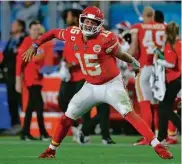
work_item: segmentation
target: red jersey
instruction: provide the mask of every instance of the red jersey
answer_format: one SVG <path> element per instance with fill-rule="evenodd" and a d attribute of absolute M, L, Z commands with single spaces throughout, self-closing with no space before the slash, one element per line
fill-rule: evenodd
<path fill-rule="evenodd" d="M 75 51 L 74 53 L 73 49 L 71 49 L 69 44 L 67 44 L 67 41 L 64 46 L 64 50 L 63 55 L 64 58 L 67 63 L 73 63 L 73 61 L 76 65 L 80 64 L 79 63 L 76 57 L 75 56 Z M 74 66 L 76 67 L 71 68 L 70 70 L 71 78 L 71 82 L 76 82 L 84 79 L 80 66 Z"/>
<path fill-rule="evenodd" d="M 149 66 L 153 64 L 154 47 L 156 46 L 160 49 L 162 48 L 164 44 L 164 40 L 165 30 L 166 26 L 164 24 L 160 23 L 150 22 L 152 23 L 146 23 L 136 24 L 132 26 L 132 28 L 131 32 L 133 33 L 137 33 L 138 39 L 139 50 L 138 55 L 139 53 L 139 57 L 138 59 L 142 67 L 145 65 L 149 65 Z"/>
<path fill-rule="evenodd" d="M 166 74 L 167 82 L 173 81 L 174 80 L 179 77 L 180 77 L 181 73 L 181 42 L 180 40 L 176 41 L 173 51 L 170 45 L 171 44 L 166 44 L 164 51 L 164 56 L 166 61 L 170 63 L 175 65 L 175 67 L 173 68 L 166 68 Z"/>
<path fill-rule="evenodd" d="M 22 55 L 26 50 L 28 48 L 32 45 L 33 41 L 31 37 L 27 36 L 24 40 L 19 48 L 17 57 L 16 70 L 16 76 L 20 76 L 22 72 L 23 74 L 23 79 L 25 83 L 25 85 L 29 87 L 29 86 L 36 85 L 41 85 L 41 82 L 42 78 L 39 73 L 39 71 L 41 67 L 43 64 L 43 49 L 40 47 L 38 50 L 38 55 L 32 58 L 32 60 L 28 63 L 24 63 L 22 60 Z"/>
<path fill-rule="evenodd" d="M 75 56 L 77 59 L 80 65 L 83 74 L 86 81 L 93 84 L 102 84 L 112 79 L 120 73 L 120 72 L 116 64 L 116 59 L 114 55 L 116 52 L 119 46 L 117 37 L 112 32 L 106 31 L 101 31 L 99 34 L 92 38 L 86 41 L 85 40 L 81 30 L 77 27 L 73 26 L 75 27 L 70 27 L 65 30 L 64 29 L 60 29 L 52 30 L 48 32 L 38 39 L 35 43 L 39 45 L 55 37 L 61 40 L 65 40 L 68 45 L 74 52 Z"/>

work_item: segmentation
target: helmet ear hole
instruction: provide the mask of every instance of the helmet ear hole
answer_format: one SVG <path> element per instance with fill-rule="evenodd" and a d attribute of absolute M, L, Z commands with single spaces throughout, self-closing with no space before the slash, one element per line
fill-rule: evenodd
<path fill-rule="evenodd" d="M 80 21 L 81 19 L 81 23 L 83 23 L 85 19 L 85 17 L 81 17 Z"/>

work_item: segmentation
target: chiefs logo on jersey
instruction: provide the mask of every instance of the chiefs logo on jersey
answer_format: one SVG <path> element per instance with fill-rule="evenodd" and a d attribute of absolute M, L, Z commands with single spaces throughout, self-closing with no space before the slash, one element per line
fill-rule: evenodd
<path fill-rule="evenodd" d="M 97 53 L 99 53 L 101 50 L 101 46 L 100 45 L 96 45 L 93 47 L 93 51 Z"/>

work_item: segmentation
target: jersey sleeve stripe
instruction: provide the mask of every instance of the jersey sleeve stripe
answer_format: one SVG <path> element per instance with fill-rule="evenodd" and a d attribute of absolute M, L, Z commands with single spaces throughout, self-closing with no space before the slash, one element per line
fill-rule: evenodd
<path fill-rule="evenodd" d="M 118 39 L 115 44 L 114 44 L 110 47 L 106 49 L 106 53 L 110 53 L 113 49 L 113 48 L 119 44 Z"/>
<path fill-rule="evenodd" d="M 60 31 L 58 36 L 59 38 L 63 38 L 65 41 L 64 32 L 66 31 L 63 30 L 61 31 Z"/>

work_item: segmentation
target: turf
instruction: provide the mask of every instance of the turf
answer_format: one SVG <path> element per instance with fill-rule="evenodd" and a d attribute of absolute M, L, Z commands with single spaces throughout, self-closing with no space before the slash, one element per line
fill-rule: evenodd
<path fill-rule="evenodd" d="M 101 144 L 101 140 L 99 136 L 93 136 L 90 144 L 86 145 L 79 145 L 73 142 L 71 137 L 67 137 L 64 141 L 62 145 L 58 150 L 56 159 L 38 159 L 37 156 L 44 151 L 44 149 L 48 146 L 49 142 L 37 141 L 21 141 L 16 137 L 0 137 L 0 164 L 180 164 L 181 158 L 180 156 L 181 152 L 181 145 L 179 144 L 170 146 L 170 151 L 174 154 L 174 159 L 170 160 L 164 160 L 158 157 L 150 146 L 140 146 L 136 147 L 131 144 L 132 142 L 136 141 L 139 137 L 119 136 L 113 136 L 113 139 L 118 143 L 115 145 L 105 145 Z"/>

